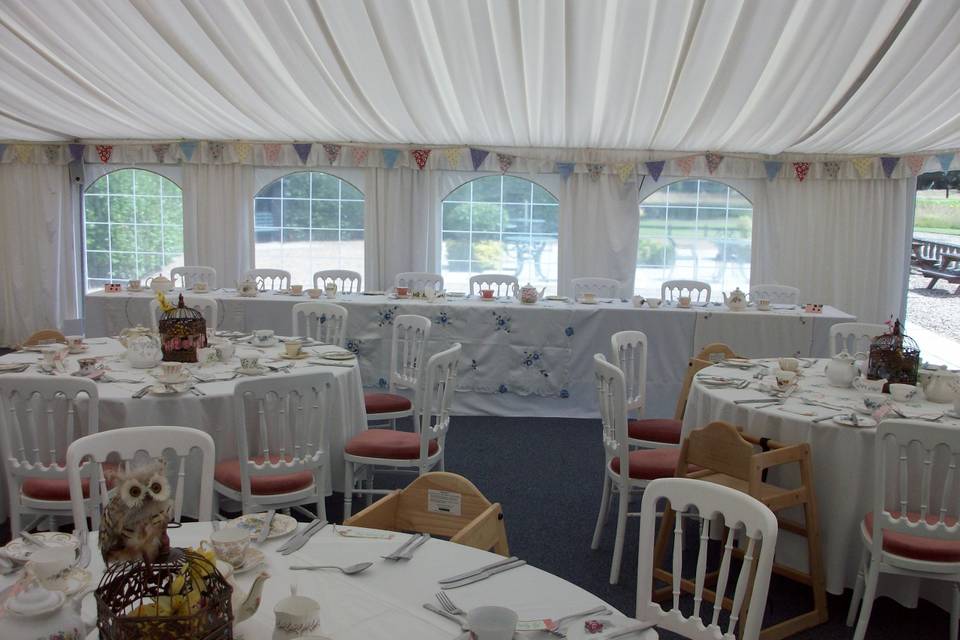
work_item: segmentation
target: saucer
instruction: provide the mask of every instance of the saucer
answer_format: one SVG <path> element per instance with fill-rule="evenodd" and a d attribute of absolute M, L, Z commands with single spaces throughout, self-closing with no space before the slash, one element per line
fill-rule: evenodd
<path fill-rule="evenodd" d="M 298 360 L 310 357 L 310 355 L 302 350 L 300 353 L 294 356 L 289 355 L 285 353 L 281 353 L 278 357 L 289 360 Z"/>
<path fill-rule="evenodd" d="M 263 375 L 270 370 L 265 367 L 260 366 L 253 368 L 245 368 L 241 367 L 236 370 L 239 374 L 250 376 L 256 376 Z"/>
<path fill-rule="evenodd" d="M 89 346 L 85 344 L 81 344 L 79 348 L 74 349 L 68 347 L 68 353 L 72 355 L 83 353 L 89 350 Z"/>
<path fill-rule="evenodd" d="M 151 395 L 162 396 L 171 396 L 186 392 L 190 388 L 182 384 L 163 383 L 161 384 L 157 384 L 150 387 L 149 392 Z"/>
<path fill-rule="evenodd" d="M 30 559 L 32 552 L 37 549 L 33 544 L 26 541 L 22 537 L 17 537 L 3 547 L 3 554 L 12 561 L 23 563 Z M 70 534 L 58 532 L 40 532 L 32 534 L 41 539 L 46 545 L 55 547 L 64 546 L 75 548 L 79 545 L 79 540 Z"/>
<path fill-rule="evenodd" d="M 478 299 L 485 302 L 490 302 L 497 301 L 497 298 L 495 297 L 488 298 L 480 297 Z"/>
<path fill-rule="evenodd" d="M 362 295 L 373 296 L 378 296 L 385 295 L 386 292 L 382 291 L 364 291 L 363 290 Z"/>
<path fill-rule="evenodd" d="M 274 335 L 270 340 L 266 341 L 258 341 L 252 338 L 248 341 L 252 346 L 264 348 L 274 346 L 278 344 L 278 339 Z"/>
<path fill-rule="evenodd" d="M 179 376 L 169 377 L 163 376 L 162 374 L 154 376 L 157 381 L 163 384 L 180 384 L 190 380 L 191 376 L 190 372 L 182 372 Z"/>
<path fill-rule="evenodd" d="M 280 513 L 276 513 L 271 523 L 271 527 L 267 539 L 272 539 L 288 535 L 297 529 L 298 523 L 296 519 L 285 514 Z M 259 533 L 260 528 L 266 513 L 253 513 L 240 516 L 226 523 L 227 526 L 233 526 L 250 531 L 251 539 L 255 539 Z"/>
<path fill-rule="evenodd" d="M 581 299 L 577 301 L 580 304 L 596 305 L 599 301 L 595 299 L 591 301 Z"/>
<path fill-rule="evenodd" d="M 248 547 L 244 556 L 244 560 L 242 565 L 233 569 L 234 574 L 242 574 L 261 565 L 265 560 L 265 554 L 257 548 Z"/>
<path fill-rule="evenodd" d="M 61 592 L 67 596 L 71 596 L 79 592 L 92 582 L 92 574 L 85 569 L 78 567 L 71 567 L 71 568 L 54 577 L 43 580 L 38 580 L 42 586 L 49 590 Z"/>
<path fill-rule="evenodd" d="M 320 355 L 321 358 L 330 360 L 341 361 L 350 360 L 356 358 L 355 354 L 349 352 L 345 352 L 335 351 L 333 352 L 328 352 Z"/>

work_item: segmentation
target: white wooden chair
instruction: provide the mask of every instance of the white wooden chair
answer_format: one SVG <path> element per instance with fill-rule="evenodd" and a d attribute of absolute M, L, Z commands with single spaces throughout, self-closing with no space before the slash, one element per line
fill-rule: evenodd
<path fill-rule="evenodd" d="M 664 302 L 671 301 L 676 301 L 679 297 L 686 296 L 690 297 L 692 302 L 696 302 L 709 303 L 711 298 L 711 286 L 706 282 L 691 280 L 670 280 L 662 283 L 661 288 L 661 297 Z"/>
<path fill-rule="evenodd" d="M 100 511 L 109 503 L 110 472 L 120 464 L 128 465 L 142 460 L 142 455 L 149 459 L 164 459 L 166 463 L 165 473 L 170 484 L 173 507 L 171 521 L 179 522 L 182 515 L 185 485 L 199 482 L 199 494 L 196 514 L 199 521 L 209 521 L 212 515 L 215 450 L 213 439 L 206 433 L 196 428 L 176 426 L 140 426 L 115 429 L 82 437 L 71 444 L 66 453 L 66 469 L 69 482 L 69 491 L 75 525 L 78 530 L 86 534 L 85 506 L 81 496 L 85 495 L 87 482 L 91 485 L 90 496 L 94 503 L 93 529 L 97 529 Z M 200 478 L 186 478 L 186 465 L 193 451 L 199 451 L 201 458 Z"/>
<path fill-rule="evenodd" d="M 598 549 L 611 501 L 615 494 L 619 496 L 616 535 L 610 575 L 610 584 L 618 583 L 628 514 L 628 509 L 631 490 L 644 488 L 653 479 L 674 476 L 680 450 L 676 447 L 630 450 L 627 428 L 627 412 L 625 377 L 620 369 L 606 360 L 601 353 L 594 356 L 605 460 L 603 492 L 591 548 Z M 621 460 L 627 460 L 627 464 L 621 464 Z"/>
<path fill-rule="evenodd" d="M 859 607 L 860 613 L 853 640 L 861 640 L 865 637 L 880 573 L 952 582 L 952 603 L 950 615 L 950 639 L 957 640 L 960 614 L 960 503 L 957 493 L 957 468 L 960 463 L 960 431 L 953 427 L 928 422 L 896 419 L 883 421 L 877 428 L 874 446 L 875 471 L 873 509 L 861 523 L 864 550 L 846 623 L 852 627 Z M 885 487 L 893 493 L 889 498 Z"/>
<path fill-rule="evenodd" d="M 324 289 L 326 282 L 334 282 L 337 286 L 339 293 L 358 293 L 362 292 L 362 277 L 360 273 L 350 270 L 331 269 L 318 271 L 314 273 L 313 278 L 314 288 Z"/>
<path fill-rule="evenodd" d="M 208 329 L 216 329 L 218 326 L 218 314 L 219 312 L 217 299 L 206 296 L 194 295 L 183 295 L 185 306 L 191 308 L 198 310 L 204 317 Z M 159 331 L 159 323 L 162 313 L 159 303 L 156 298 L 150 299 L 150 314 L 151 326 L 154 331 Z M 179 300 L 168 297 L 167 300 L 176 306 Z"/>
<path fill-rule="evenodd" d="M 444 471 L 444 445 L 450 419 L 449 408 L 455 390 L 457 371 L 461 354 L 461 345 L 457 342 L 449 348 L 432 356 L 423 369 L 423 383 L 417 391 L 415 432 L 369 429 L 351 438 L 344 447 L 345 478 L 344 519 L 351 517 L 353 494 L 388 494 L 389 490 L 373 489 L 373 470 L 375 466 L 385 466 L 397 469 L 415 469 L 420 477 L 435 468 Z M 368 479 L 366 488 L 357 487 L 357 481 L 364 476 Z"/>
<path fill-rule="evenodd" d="M 96 433 L 99 426 L 99 396 L 96 384 L 88 379 L 63 376 L 19 376 L 0 379 L 0 427 L 9 502 L 11 530 L 14 536 L 24 529 L 32 529 L 38 517 L 71 516 L 70 493 L 64 461 L 68 445 L 84 435 Z M 22 519 L 27 515 L 35 517 L 28 525 Z"/>
<path fill-rule="evenodd" d="M 289 289 L 292 282 L 292 277 L 289 271 L 280 269 L 264 268 L 255 268 L 247 271 L 245 275 L 245 279 L 252 280 L 257 284 L 259 290 L 263 291 L 270 290 L 280 290 Z"/>
<path fill-rule="evenodd" d="M 620 331 L 611 336 L 612 362 L 620 368 L 625 378 L 625 388 L 628 416 L 627 427 L 630 446 L 650 449 L 679 446 L 682 429 L 682 421 L 671 418 L 642 418 L 646 399 L 647 337 L 642 331 Z M 630 418 L 630 412 L 635 414 L 635 418 Z"/>
<path fill-rule="evenodd" d="M 422 293 L 427 287 L 431 287 L 438 292 L 444 289 L 444 280 L 441 274 L 427 272 L 404 272 L 396 275 L 395 280 L 395 287 L 405 287 L 409 288 L 411 293 Z"/>
<path fill-rule="evenodd" d="M 621 291 L 621 283 L 617 280 L 609 278 L 599 277 L 582 277 L 572 279 L 571 284 L 574 300 L 579 299 L 584 293 L 592 293 L 596 296 L 602 298 L 612 298 L 619 299 Z"/>
<path fill-rule="evenodd" d="M 478 296 L 481 289 L 493 289 L 495 297 L 513 296 L 514 288 L 520 285 L 516 276 L 505 274 L 478 274 L 480 275 L 471 276 L 469 282 L 469 294 Z"/>
<path fill-rule="evenodd" d="M 295 508 L 313 517 L 302 505 L 313 504 L 316 509 L 315 517 L 326 518 L 324 500 L 325 494 L 324 469 L 329 463 L 322 402 L 327 379 L 312 372 L 249 379 L 236 384 L 233 405 L 238 458 L 217 463 L 215 473 L 216 501 L 221 496 L 240 503 L 243 513 L 266 509 Z"/>
<path fill-rule="evenodd" d="M 853 354 L 860 352 L 867 354 L 871 343 L 875 337 L 889 332 L 889 328 L 883 324 L 878 324 L 852 322 L 848 323 L 838 323 L 831 326 L 829 331 L 830 355 L 834 356 L 843 351 Z"/>
<path fill-rule="evenodd" d="M 428 318 L 414 315 L 395 316 L 391 342 L 389 379 L 387 392 L 366 392 L 364 396 L 365 408 L 369 421 L 377 422 L 390 421 L 394 428 L 396 419 L 414 415 L 415 405 L 407 396 L 396 393 L 400 389 L 414 390 L 414 401 L 419 385 L 420 372 L 424 361 L 426 344 L 430 336 L 432 323 Z"/>
<path fill-rule="evenodd" d="M 184 266 L 171 269 L 171 278 L 176 288 L 177 286 L 186 289 L 192 289 L 197 282 L 202 282 L 206 283 L 209 289 L 213 290 L 217 288 L 217 274 L 215 268 L 204 266 Z M 178 278 L 180 282 L 178 285 Z"/>
<path fill-rule="evenodd" d="M 800 304 L 800 288 L 785 285 L 771 284 L 759 284 L 750 287 L 750 300 L 755 303 L 761 299 L 765 299 L 774 304 L 791 304 L 796 305 Z"/>
<path fill-rule="evenodd" d="M 327 302 L 306 302 L 293 305 L 292 312 L 293 336 L 308 336 L 324 343 L 343 347 L 345 342 L 345 334 L 348 317 L 348 310 L 340 305 Z M 300 322 L 302 316 L 304 322 L 303 326 Z"/>
<path fill-rule="evenodd" d="M 772 569 L 778 531 L 776 518 L 769 508 L 747 494 L 721 485 L 683 478 L 653 480 L 643 493 L 639 541 L 638 582 L 636 616 L 638 620 L 656 623 L 657 627 L 694 640 L 734 640 L 743 605 L 747 604 L 746 618 L 740 626 L 740 640 L 755 640 L 759 638 Z M 736 539 L 745 540 L 745 550 L 736 580 L 732 608 L 724 632 L 719 618 L 722 607 L 714 606 L 708 625 L 701 617 L 704 586 L 708 579 L 707 564 L 711 521 L 721 516 L 726 532 L 716 585 L 718 593 L 727 593 L 732 573 L 736 571 L 732 558 Z M 672 573 L 674 577 L 672 609 L 666 611 L 653 598 L 653 549 L 658 502 L 665 499 L 678 514 L 685 513 L 685 517 L 675 519 L 672 561 Z M 699 547 L 697 557 L 692 615 L 688 617 L 680 610 L 680 584 L 683 559 L 683 520 L 700 523 Z"/>

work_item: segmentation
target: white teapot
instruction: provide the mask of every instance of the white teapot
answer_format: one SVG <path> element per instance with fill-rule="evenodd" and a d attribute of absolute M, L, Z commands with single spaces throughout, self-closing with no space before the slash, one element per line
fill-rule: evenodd
<path fill-rule="evenodd" d="M 825 366 L 825 374 L 831 386 L 846 388 L 850 387 L 855 379 L 859 376 L 859 370 L 857 364 L 856 357 L 844 351 L 834 356 Z"/>
<path fill-rule="evenodd" d="M 174 288 L 174 284 L 172 281 L 161 274 L 153 278 L 148 278 L 144 284 L 154 292 L 166 292 L 170 291 Z"/>
<path fill-rule="evenodd" d="M 119 340 L 125 348 L 133 338 L 144 336 L 148 336 L 152 334 L 152 330 L 142 325 L 136 325 L 138 326 L 123 329 L 120 333 Z"/>
<path fill-rule="evenodd" d="M 952 403 L 960 391 L 960 376 L 948 370 L 945 365 L 935 370 L 923 372 L 919 380 L 923 387 L 924 394 L 927 400 L 936 403 Z"/>
<path fill-rule="evenodd" d="M 249 592 L 242 590 L 234 580 L 234 569 L 230 564 L 220 560 L 216 560 L 215 564 L 224 579 L 233 589 L 231 604 L 234 617 L 234 625 L 238 624 L 250 618 L 257 610 L 261 601 L 265 581 L 271 576 L 263 570 L 257 575 Z"/>
<path fill-rule="evenodd" d="M 0 616 L 0 638 L 15 638 L 25 640 L 47 640 L 51 638 L 66 640 L 82 640 L 96 626 L 94 621 L 84 620 L 80 613 L 82 598 L 92 590 L 83 591 L 71 599 L 59 591 L 50 591 L 39 585 L 35 585 L 25 590 L 8 600 L 5 607 L 7 614 Z"/>
<path fill-rule="evenodd" d="M 135 368 L 142 369 L 151 368 L 157 365 L 162 359 L 162 350 L 158 340 L 150 333 L 136 336 L 127 340 L 127 358 L 131 366 Z"/>
<path fill-rule="evenodd" d="M 520 300 L 521 303 L 530 304 L 534 304 L 545 295 L 545 287 L 539 290 L 528 282 L 527 284 L 522 287 L 518 287 L 515 283 L 514 288 L 514 297 Z"/>
<path fill-rule="evenodd" d="M 258 287 L 256 282 L 248 278 L 242 282 L 238 282 L 236 287 L 239 294 L 246 297 L 256 297 L 258 294 Z"/>
<path fill-rule="evenodd" d="M 738 287 L 728 295 L 724 292 L 723 295 L 725 305 L 732 311 L 741 311 L 747 308 L 748 304 L 747 295 Z"/>

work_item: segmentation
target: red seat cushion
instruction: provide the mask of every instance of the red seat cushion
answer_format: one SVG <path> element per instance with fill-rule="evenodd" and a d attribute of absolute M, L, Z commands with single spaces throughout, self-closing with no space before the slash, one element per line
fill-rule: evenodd
<path fill-rule="evenodd" d="M 647 449 L 632 451 L 629 455 L 629 475 L 632 479 L 645 480 L 674 477 L 680 452 L 680 448 Z M 620 473 L 621 466 L 619 457 L 614 457 L 611 461 L 611 468 L 616 473 Z"/>
<path fill-rule="evenodd" d="M 410 400 L 403 396 L 397 394 L 385 393 L 365 393 L 364 398 L 365 406 L 367 414 L 388 413 L 404 411 L 408 411 L 412 409 L 412 404 Z"/>
<path fill-rule="evenodd" d="M 69 484 L 67 478 L 26 478 L 21 485 L 21 491 L 24 496 L 37 500 L 58 501 L 70 501 Z M 113 475 L 117 468 L 115 463 L 104 463 L 102 467 L 105 475 L 107 488 L 112 489 L 116 483 Z M 85 499 L 89 497 L 89 478 L 81 478 L 82 493 Z"/>
<path fill-rule="evenodd" d="M 960 562 L 960 540 L 947 540 L 923 537 L 909 534 L 884 530 L 883 550 L 892 554 L 917 560 L 954 563 Z M 863 521 L 866 531 L 872 535 L 873 527 L 873 512 L 867 514 Z M 908 512 L 907 517 L 912 522 L 920 522 L 920 513 Z M 938 523 L 938 514 L 932 515 L 928 514 L 927 521 L 930 525 Z M 956 518 L 947 517 L 945 521 L 949 527 L 957 522 Z M 900 517 L 900 512 L 891 512 L 892 516 L 896 518 Z"/>
<path fill-rule="evenodd" d="M 369 429 L 351 438 L 345 448 L 345 452 L 352 455 L 375 458 L 411 460 L 419 458 L 420 452 L 420 436 L 416 433 L 386 429 Z M 428 454 L 433 455 L 440 449 L 436 439 L 429 441 Z"/>
<path fill-rule="evenodd" d="M 657 418 L 628 420 L 628 436 L 633 439 L 662 443 L 679 444 L 681 440 L 682 422 L 673 419 Z"/>
<path fill-rule="evenodd" d="M 250 479 L 251 493 L 255 495 L 271 495 L 289 493 L 304 489 L 312 485 L 314 478 L 313 473 L 309 471 L 301 471 L 284 474 L 272 475 L 257 475 L 251 474 Z M 218 463 L 215 468 L 215 480 L 235 491 L 241 491 L 241 477 L 240 462 L 237 458 Z M 258 456 L 250 459 L 257 464 L 263 464 L 264 456 Z M 271 464 L 278 464 L 280 456 L 270 455 Z M 284 460 L 291 461 L 291 456 L 287 455 Z"/>

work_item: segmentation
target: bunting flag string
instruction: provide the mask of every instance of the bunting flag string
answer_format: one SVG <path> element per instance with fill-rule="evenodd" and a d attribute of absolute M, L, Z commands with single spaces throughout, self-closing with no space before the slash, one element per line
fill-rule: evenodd
<path fill-rule="evenodd" d="M 885 156 L 880 158 L 882 168 L 886 177 L 890 178 L 900 159 L 899 157 Z"/>
<path fill-rule="evenodd" d="M 444 154 L 451 169 L 458 169 L 460 161 L 461 153 L 461 148 L 444 148 Z"/>
<path fill-rule="evenodd" d="M 329 164 L 334 165 L 339 158 L 342 150 L 342 146 L 337 144 L 322 144 L 324 151 Z M 309 156 L 309 149 L 307 152 L 307 156 Z"/>
<path fill-rule="evenodd" d="M 695 156 L 687 156 L 676 159 L 676 162 L 681 171 L 684 176 L 689 176 L 693 168 L 693 164 L 695 160 Z"/>
<path fill-rule="evenodd" d="M 766 174 L 768 181 L 771 181 L 775 179 L 779 173 L 783 163 L 779 161 L 765 161 L 764 166 Z"/>
<path fill-rule="evenodd" d="M 413 149 L 411 153 L 419 170 L 423 170 L 427 163 L 432 150 L 429 149 Z"/>
<path fill-rule="evenodd" d="M 165 143 L 159 143 L 157 144 L 153 144 L 151 148 L 158 162 L 162 164 L 164 160 L 169 148 L 169 144 Z"/>
<path fill-rule="evenodd" d="M 905 162 L 913 176 L 917 176 L 922 170 L 928 156 L 919 155 L 905 156 Z"/>
<path fill-rule="evenodd" d="M 955 156 L 955 153 L 945 153 L 943 154 L 939 154 L 937 157 L 943 172 L 948 172 Z"/>
<path fill-rule="evenodd" d="M 279 144 L 272 143 L 264 145 L 264 153 L 265 161 L 269 164 L 276 164 L 279 159 L 282 150 L 282 146 Z"/>
<path fill-rule="evenodd" d="M 621 184 L 625 184 L 635 172 L 635 164 L 631 163 L 624 163 L 616 166 L 615 169 L 617 175 L 620 180 Z"/>
<path fill-rule="evenodd" d="M 591 180 L 595 181 L 598 180 L 603 170 L 603 165 L 598 163 L 587 163 L 587 172 Z"/>
<path fill-rule="evenodd" d="M 113 151 L 113 145 L 96 145 L 96 149 L 98 156 L 102 163 L 106 164 L 109 161 Z"/>
<path fill-rule="evenodd" d="M 575 170 L 575 163 L 559 162 L 555 164 L 556 170 L 560 175 L 565 182 Z"/>
<path fill-rule="evenodd" d="M 823 163 L 824 167 L 825 174 L 828 179 L 837 179 L 839 175 L 840 169 L 840 163 L 836 161 L 828 161 Z"/>
<path fill-rule="evenodd" d="M 368 155 L 369 149 L 365 147 L 353 147 L 352 150 L 353 161 L 355 165 L 364 165 L 367 159 Z"/>
<path fill-rule="evenodd" d="M 470 148 L 470 153 L 472 165 L 474 170 L 478 170 L 485 160 L 490 153 L 486 150 L 474 148 Z"/>
<path fill-rule="evenodd" d="M 514 155 L 497 153 L 498 164 L 501 172 L 505 173 L 510 170 L 516 158 Z"/>
<path fill-rule="evenodd" d="M 294 143 L 292 145 L 296 153 L 302 164 L 306 164 L 312 150 L 312 143 Z"/>
<path fill-rule="evenodd" d="M 718 168 L 724 157 L 725 156 L 715 153 L 711 152 L 707 152 L 705 155 L 706 160 L 708 169 L 710 175 L 714 174 Z"/>
<path fill-rule="evenodd" d="M 400 154 L 400 150 L 396 149 L 383 149 L 382 153 L 384 164 L 387 168 L 393 168 Z"/>
<path fill-rule="evenodd" d="M 215 161 L 219 161 L 223 158 L 224 144 L 221 142 L 215 142 L 209 142 L 208 148 L 211 158 Z"/>
<path fill-rule="evenodd" d="M 806 178 L 810 167 L 810 163 L 806 162 L 794 162 L 793 166 L 796 178 L 799 182 L 803 182 Z"/>
<path fill-rule="evenodd" d="M 186 159 L 188 161 L 192 160 L 193 155 L 195 151 L 197 144 L 195 141 L 184 141 L 179 144 L 181 151 Z"/>
<path fill-rule="evenodd" d="M 251 154 L 251 145 L 247 143 L 240 143 L 235 145 L 235 151 L 239 162 L 243 163 L 247 161 Z"/>
<path fill-rule="evenodd" d="M 80 144 L 69 144 L 68 147 L 72 163 L 83 160 L 83 156 L 86 145 Z M 2 149 L 0 149 L 0 157 L 2 157 Z M 3 145 L 4 147 L 7 145 Z"/>
<path fill-rule="evenodd" d="M 873 158 L 854 158 L 852 161 L 854 166 L 861 178 L 866 178 L 871 175 L 873 168 Z"/>
<path fill-rule="evenodd" d="M 656 183 L 659 179 L 665 166 L 665 161 L 652 161 L 644 163 L 649 173 Z"/>

